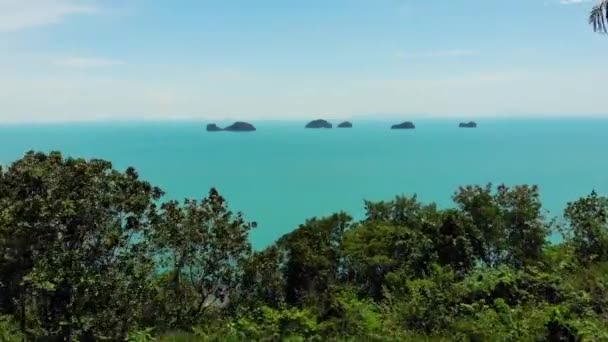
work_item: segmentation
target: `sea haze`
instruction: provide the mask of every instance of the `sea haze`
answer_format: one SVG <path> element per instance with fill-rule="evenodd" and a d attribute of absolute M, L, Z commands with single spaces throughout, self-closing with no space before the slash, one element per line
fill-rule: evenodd
<path fill-rule="evenodd" d="M 601 193 L 608 192 L 608 158 L 604 157 L 608 146 L 608 120 L 478 120 L 479 127 L 475 129 L 458 128 L 459 121 L 416 120 L 416 130 L 389 130 L 390 125 L 398 122 L 355 122 L 352 129 L 304 129 L 305 122 L 253 122 L 258 131 L 249 133 L 219 132 L 205 132 L 205 122 L 129 123 L 104 123 L 49 125 L 0 125 L 0 162 L 5 165 L 19 158 L 28 150 L 46 151 L 59 150 L 70 156 L 108 159 L 120 170 L 133 165 L 142 177 L 165 190 L 168 198 L 203 197 L 211 187 L 216 187 L 228 199 L 231 209 L 243 212 L 247 219 L 257 221 L 259 226 L 251 235 L 256 248 L 265 247 L 312 216 L 323 216 L 343 209 L 359 219 L 364 215 L 364 199 L 387 200 L 399 194 L 417 194 L 422 201 L 434 201 L 444 207 L 452 205 L 451 196 L 459 185 L 495 183 L 540 185 L 544 205 L 551 216 L 560 216 L 566 203 L 588 193 L 594 189 Z"/>

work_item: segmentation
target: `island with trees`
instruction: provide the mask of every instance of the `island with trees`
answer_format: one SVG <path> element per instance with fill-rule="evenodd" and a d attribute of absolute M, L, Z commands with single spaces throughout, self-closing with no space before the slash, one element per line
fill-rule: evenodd
<path fill-rule="evenodd" d="M 470 122 L 462 122 L 459 124 L 459 128 L 475 128 L 477 127 L 477 123 L 473 121 L 468 121 Z"/>
<path fill-rule="evenodd" d="M 407 121 L 405 122 L 391 126 L 391 129 L 415 129 L 415 127 L 414 123 Z"/>
<path fill-rule="evenodd" d="M 310 122 L 304 127 L 306 128 L 315 129 L 319 129 L 323 128 L 328 129 L 332 128 L 332 124 L 326 120 L 321 119 L 317 119 Z"/>
<path fill-rule="evenodd" d="M 336 127 L 341 128 L 352 128 L 353 126 L 353 124 L 352 123 L 348 121 L 343 121 L 345 122 L 342 122 Z"/>
<path fill-rule="evenodd" d="M 246 122 L 238 121 L 227 127 L 226 128 L 222 128 L 218 126 L 215 124 L 208 124 L 206 130 L 210 132 L 226 131 L 233 132 L 249 132 L 256 131 L 256 128 L 251 124 Z"/>
<path fill-rule="evenodd" d="M 245 122 L 238 121 L 233 124 L 225 128 L 224 130 L 234 132 L 247 132 L 256 131 L 256 129 L 252 124 Z"/>
<path fill-rule="evenodd" d="M 141 179 L 135 169 L 116 170 L 108 160 L 65 158 L 60 152 L 42 153 L 31 152 L 0 171 L 0 341 L 95 341 L 258 341 L 262 340 L 317 341 L 599 341 L 608 340 L 608 198 L 594 192 L 568 203 L 560 222 L 545 216 L 537 186 L 464 186 L 454 191 L 452 207 L 444 208 L 403 195 L 387 201 L 362 203 L 367 213 L 360 221 L 343 212 L 307 220 L 264 250 L 253 250 L 249 241 L 251 229 L 263 229 L 229 208 L 227 200 L 214 188 L 200 200 L 165 200 L 161 189 Z M 550 244 L 549 236 L 561 235 L 560 239 Z"/>
<path fill-rule="evenodd" d="M 221 128 L 215 124 L 207 124 L 206 129 L 209 132 L 215 132 L 222 131 L 222 128 Z"/>

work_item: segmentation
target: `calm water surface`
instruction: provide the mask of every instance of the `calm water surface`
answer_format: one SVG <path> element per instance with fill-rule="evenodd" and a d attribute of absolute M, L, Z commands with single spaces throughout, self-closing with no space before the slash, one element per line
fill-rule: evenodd
<path fill-rule="evenodd" d="M 202 122 L 41 125 L 0 125 L 0 163 L 7 164 L 19 158 L 28 150 L 50 151 L 59 149 L 66 155 L 109 159 L 118 170 L 134 165 L 143 178 L 164 189 L 170 198 L 204 197 L 210 187 L 217 187 L 227 198 L 233 210 L 244 212 L 247 219 L 258 221 L 259 227 L 253 232 L 252 239 L 256 247 L 264 247 L 311 216 L 323 216 L 342 209 L 359 218 L 363 215 L 363 199 L 379 200 L 391 198 L 398 194 L 417 194 L 423 201 L 434 201 L 443 206 L 451 206 L 451 196 L 459 185 L 495 183 L 540 185 L 544 205 L 551 215 L 560 215 L 567 202 L 595 190 L 608 193 L 608 120 L 482 120 L 478 129 L 457 129 L 457 121 L 416 121 L 416 131 L 391 131 L 389 122 L 355 122 L 353 129 L 303 130 L 304 122 L 288 123 L 258 122 L 256 133 L 206 133 Z"/>

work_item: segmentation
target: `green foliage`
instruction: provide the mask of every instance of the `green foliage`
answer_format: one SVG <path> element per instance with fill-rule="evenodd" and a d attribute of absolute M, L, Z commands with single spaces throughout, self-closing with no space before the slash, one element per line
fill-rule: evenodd
<path fill-rule="evenodd" d="M 146 329 L 133 331 L 128 334 L 127 341 L 130 342 L 149 342 L 156 341 L 152 334 L 154 329 L 152 328 L 148 328 Z"/>
<path fill-rule="evenodd" d="M 408 279 L 407 274 L 394 274 L 387 280 L 389 288 L 393 289 L 390 295 L 384 303 L 385 308 L 391 320 L 399 329 L 415 331 L 432 334 L 446 328 L 450 325 L 453 316 L 456 312 L 453 302 L 452 287 L 456 277 L 452 271 L 435 266 L 430 276 L 423 278 Z"/>
<path fill-rule="evenodd" d="M 277 243 L 287 259 L 281 266 L 281 271 L 285 280 L 285 299 L 288 304 L 299 305 L 306 303 L 317 303 L 321 301 L 326 301 L 331 294 L 333 284 L 338 280 L 340 271 L 339 264 L 341 260 L 341 248 L 344 232 L 349 228 L 352 218 L 344 213 L 339 213 L 323 219 L 311 219 L 292 233 L 286 235 Z"/>
<path fill-rule="evenodd" d="M 382 334 L 383 325 L 382 318 L 381 307 L 373 301 L 363 298 L 358 298 L 355 291 L 351 289 L 346 288 L 338 290 L 331 305 L 332 316 L 326 317 L 324 321 L 320 323 L 320 327 L 321 335 L 325 337 L 330 336 L 337 336 L 370 340 L 378 340 Z"/>
<path fill-rule="evenodd" d="M 156 317 L 169 327 L 191 326 L 197 322 L 211 309 L 226 305 L 229 299 L 229 293 L 236 295 L 244 272 L 243 267 L 252 253 L 247 234 L 256 223 L 246 223 L 240 213 L 234 214 L 228 209 L 226 201 L 215 189 L 211 189 L 209 196 L 201 201 L 185 200 L 183 207 L 174 201 L 163 204 L 162 211 L 155 221 L 155 228 L 151 235 L 157 258 L 163 268 L 167 271 L 157 284 Z"/>
<path fill-rule="evenodd" d="M 0 181 L 0 248 L 4 250 L 0 273 L 1 281 L 6 289 L 2 301 L 5 312 L 17 315 L 21 326 L 43 331 L 44 335 L 70 339 L 80 336 L 95 335 L 116 338 L 123 337 L 137 318 L 138 307 L 143 303 L 152 265 L 146 254 L 147 245 L 138 237 L 146 234 L 150 228 L 150 218 L 155 210 L 154 201 L 160 197 L 161 191 L 138 179 L 137 173 L 131 168 L 124 173 L 113 171 L 109 162 L 99 160 L 65 159 L 58 153 L 44 154 L 29 153 L 4 172 Z"/>
<path fill-rule="evenodd" d="M 22 333 L 17 325 L 11 316 L 0 316 L 0 341 L 5 342 L 19 342 L 23 341 L 24 337 Z"/>
<path fill-rule="evenodd" d="M 480 257 L 479 251 L 481 244 L 481 232 L 474 226 L 470 223 L 466 216 L 456 210 L 447 210 L 442 215 L 441 222 L 436 232 L 429 237 L 434 240 L 434 246 L 436 250 L 438 262 L 442 265 L 449 266 L 455 270 L 462 272 L 470 271 L 475 265 Z"/>
<path fill-rule="evenodd" d="M 201 335 L 196 335 L 195 333 L 187 332 L 175 332 L 171 333 L 167 333 L 162 335 L 158 337 L 158 342 L 193 342 L 208 341 L 212 341 L 209 339 L 205 340 Z M 226 342 L 230 339 L 226 338 Z"/>
<path fill-rule="evenodd" d="M 398 196 L 393 201 L 385 202 L 375 202 L 365 201 L 366 217 L 366 222 L 378 222 L 389 223 L 393 225 L 408 227 L 423 232 L 436 226 L 439 221 L 438 210 L 435 204 L 425 205 L 418 201 L 416 196 L 410 197 L 404 197 Z"/>
<path fill-rule="evenodd" d="M 478 302 L 489 303 L 496 299 L 500 299 L 511 305 L 523 305 L 540 302 L 558 303 L 564 298 L 560 284 L 560 279 L 554 275 L 541 272 L 534 269 L 526 269 L 520 270 L 505 266 L 494 269 L 479 269 L 469 275 L 456 285 L 461 302 L 466 303 L 473 303 Z"/>
<path fill-rule="evenodd" d="M 307 339 L 315 337 L 319 329 L 317 318 L 310 310 L 293 308 L 283 309 L 278 310 L 262 306 L 259 310 L 255 311 L 248 317 L 237 321 L 236 328 L 248 339 L 257 340 L 270 337 L 284 339 L 289 338 L 294 340 L 298 335 Z"/>
<path fill-rule="evenodd" d="M 593 191 L 589 196 L 580 199 L 572 203 L 569 203 L 565 211 L 565 218 L 570 222 L 571 235 L 571 242 L 574 247 L 576 255 L 581 262 L 608 261 L 608 198 L 599 196 Z"/>
<path fill-rule="evenodd" d="M 365 223 L 346 233 L 343 248 L 345 258 L 349 268 L 349 278 L 362 285 L 363 289 L 368 295 L 376 300 L 382 299 L 386 276 L 391 272 L 400 271 L 414 277 L 421 277 L 429 272 L 430 264 L 434 260 L 431 240 L 420 232 L 403 226 L 395 226 L 372 222 Z"/>
<path fill-rule="evenodd" d="M 239 292 L 239 300 L 244 308 L 255 307 L 265 304 L 274 307 L 278 307 L 285 302 L 286 279 L 281 271 L 285 261 L 285 253 L 281 251 L 278 246 L 271 246 L 265 250 L 254 253 L 244 266 L 244 274 L 242 286 L 242 291 Z"/>
<path fill-rule="evenodd" d="M 115 171 L 108 161 L 65 158 L 58 153 L 29 153 L 0 174 L 0 341 L 42 340 L 89 341 L 539 341 L 608 341 L 608 200 L 594 193 L 569 204 L 565 214 L 567 230 L 563 243 L 548 245 L 546 241 L 554 225 L 544 218 L 537 187 L 471 186 L 460 188 L 453 197 L 455 206 L 447 210 L 419 202 L 416 197 L 399 197 L 387 202 L 366 202 L 366 219 L 356 223 L 346 213 L 311 219 L 264 250 L 252 252 L 248 233 L 257 225 L 230 211 L 224 198 L 213 188 L 202 201 L 160 202 L 162 191 L 141 180 L 131 167 L 124 172 Z"/>
<path fill-rule="evenodd" d="M 568 289 L 571 295 L 568 299 L 573 307 L 578 308 L 579 313 L 586 310 L 590 310 L 603 317 L 608 317 L 608 262 L 602 262 L 578 269 L 570 273 L 562 280 L 564 288 Z"/>
<path fill-rule="evenodd" d="M 547 334 L 547 330 L 546 325 L 549 320 L 550 309 L 545 306 L 521 307 L 523 306 L 508 306 L 503 299 L 496 299 L 491 305 L 475 304 L 462 307 L 467 310 L 470 314 L 456 321 L 453 327 L 456 336 L 459 336 L 464 339 L 482 341 L 534 341 L 543 340 Z"/>
<path fill-rule="evenodd" d="M 538 188 L 534 186 L 518 186 L 511 188 L 501 185 L 493 193 L 491 184 L 485 187 L 473 186 L 461 188 L 454 196 L 454 200 L 471 225 L 467 230 L 475 239 L 470 242 L 475 253 L 486 265 L 493 266 L 505 263 L 517 266 L 528 265 L 537 262 L 542 255 L 546 243 L 546 239 L 551 227 L 544 219 Z"/>

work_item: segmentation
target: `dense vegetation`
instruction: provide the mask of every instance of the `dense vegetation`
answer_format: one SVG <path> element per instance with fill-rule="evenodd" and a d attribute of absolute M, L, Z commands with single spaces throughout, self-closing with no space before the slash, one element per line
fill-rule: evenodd
<path fill-rule="evenodd" d="M 536 186 L 470 186 L 457 189 L 451 210 L 420 202 L 414 197 L 399 197 L 387 202 L 366 202 L 366 219 L 356 223 L 345 212 L 309 220 L 265 250 L 253 252 L 247 236 L 257 225 L 230 211 L 223 197 L 213 188 L 202 201 L 162 202 L 162 191 L 139 179 L 134 168 L 118 173 L 107 161 L 64 158 L 58 153 L 30 153 L 0 173 L 0 341 L 40 340 L 51 341 L 99 340 L 162 341 L 361 341 L 589 341 L 608 340 L 608 199 L 595 193 L 569 204 L 561 221 L 545 219 Z M 559 231 L 564 236 L 560 244 L 547 244 L 548 235 Z"/>

